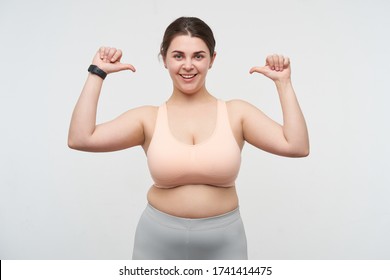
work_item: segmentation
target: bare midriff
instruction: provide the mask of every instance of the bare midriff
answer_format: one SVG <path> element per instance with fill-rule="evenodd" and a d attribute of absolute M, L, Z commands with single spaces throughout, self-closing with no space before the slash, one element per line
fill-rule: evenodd
<path fill-rule="evenodd" d="M 161 211 L 171 215 L 186 218 L 203 218 L 215 216 L 223 214 L 238 208 L 238 198 L 235 187 L 219 187 L 207 185 L 185 185 L 172 188 L 160 188 L 152 185 L 148 193 L 147 198 L 150 205 Z"/>

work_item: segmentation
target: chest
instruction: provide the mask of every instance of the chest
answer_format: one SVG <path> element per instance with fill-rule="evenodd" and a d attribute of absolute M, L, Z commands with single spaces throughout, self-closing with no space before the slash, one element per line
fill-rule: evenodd
<path fill-rule="evenodd" d="M 189 109 L 181 108 L 170 108 L 166 113 L 168 129 L 170 134 L 179 141 L 185 144 L 192 145 L 196 145 L 201 143 L 212 137 L 217 125 L 217 111 L 215 107 L 209 106 L 204 106 L 202 107 Z"/>

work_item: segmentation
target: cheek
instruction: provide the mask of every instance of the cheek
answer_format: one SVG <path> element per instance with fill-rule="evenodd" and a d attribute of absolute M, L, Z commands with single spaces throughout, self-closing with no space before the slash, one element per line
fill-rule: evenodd
<path fill-rule="evenodd" d="M 181 66 L 182 65 L 176 62 L 173 62 L 169 61 L 165 63 L 165 68 L 167 68 L 170 73 L 176 72 L 180 70 Z"/>
<path fill-rule="evenodd" d="M 197 63 L 195 63 L 195 64 L 198 70 L 203 71 L 201 72 L 206 72 L 210 69 L 211 63 L 211 61 L 207 59 L 205 59 Z"/>
<path fill-rule="evenodd" d="M 207 73 L 210 67 L 209 66 L 211 65 L 207 64 L 202 64 L 198 66 L 197 67 L 198 71 L 203 73 Z"/>

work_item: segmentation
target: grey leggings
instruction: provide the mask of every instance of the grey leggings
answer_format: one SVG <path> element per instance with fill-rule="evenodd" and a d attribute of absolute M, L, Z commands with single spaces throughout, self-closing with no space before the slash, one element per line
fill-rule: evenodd
<path fill-rule="evenodd" d="M 137 227 L 134 244 L 133 255 L 133 260 L 147 260 L 153 259 L 157 260 L 172 259 L 182 260 L 239 259 L 247 259 L 247 247 L 245 231 L 238 208 L 225 214 L 208 218 L 195 219 L 181 218 L 164 213 L 154 208 L 148 204 L 141 217 Z"/>

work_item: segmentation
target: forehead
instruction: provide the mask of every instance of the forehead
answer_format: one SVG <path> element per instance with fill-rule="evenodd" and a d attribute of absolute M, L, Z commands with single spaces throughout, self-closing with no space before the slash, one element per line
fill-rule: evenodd
<path fill-rule="evenodd" d="M 208 48 L 204 41 L 201 39 L 196 37 L 192 37 L 188 35 L 179 35 L 172 40 L 170 45 L 168 49 L 168 52 L 175 51 L 175 50 L 185 52 L 196 52 L 203 51 L 207 52 Z"/>

